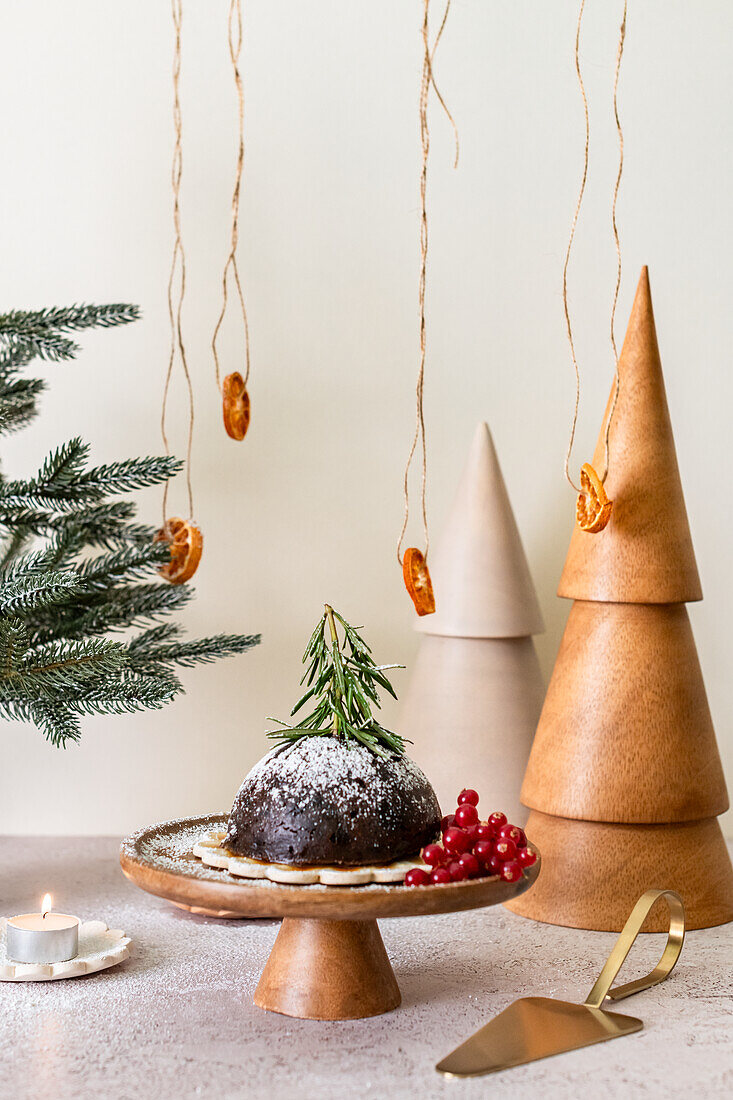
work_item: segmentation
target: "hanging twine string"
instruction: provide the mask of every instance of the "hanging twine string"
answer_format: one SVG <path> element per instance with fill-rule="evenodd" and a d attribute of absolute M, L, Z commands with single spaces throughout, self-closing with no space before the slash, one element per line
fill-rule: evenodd
<path fill-rule="evenodd" d="M 220 363 L 217 348 L 217 338 L 226 313 L 228 301 L 228 274 L 230 270 L 233 276 L 243 322 L 245 338 L 245 360 L 244 383 L 246 387 L 249 378 L 250 370 L 250 354 L 248 320 L 236 257 L 241 183 L 244 158 L 244 98 L 242 78 L 239 69 L 239 59 L 242 43 L 242 25 L 241 0 L 230 0 L 230 6 L 228 22 L 228 43 L 238 101 L 238 154 L 232 203 L 231 226 L 231 247 L 224 267 L 222 279 L 222 308 L 212 337 L 212 349 L 215 366 L 216 385 L 221 391 Z"/>
<path fill-rule="evenodd" d="M 189 423 L 186 462 L 186 478 L 189 506 L 189 518 L 193 519 L 193 495 L 191 477 L 191 463 L 194 422 L 194 397 L 182 332 L 181 316 L 186 284 L 186 268 L 180 218 L 180 190 L 182 174 L 182 121 L 180 99 L 182 0 L 172 0 L 172 13 L 175 35 L 173 73 L 173 89 L 174 93 L 173 112 L 175 139 L 171 176 L 173 199 L 173 215 L 175 238 L 167 292 L 171 337 L 169 360 L 165 379 L 161 415 L 161 432 L 166 455 L 171 453 L 166 427 L 167 404 L 176 352 L 178 350 L 187 387 L 189 403 Z M 165 482 L 162 506 L 164 528 L 168 521 L 167 509 L 169 482 Z M 176 273 L 180 272 L 177 288 L 176 283 Z"/>
<path fill-rule="evenodd" d="M 589 164 L 589 115 L 588 102 L 580 66 L 580 54 L 579 49 L 581 28 L 585 5 L 585 0 L 581 0 L 575 39 L 575 67 L 583 103 L 585 127 L 584 162 L 581 184 L 573 216 L 563 269 L 563 302 L 567 333 L 575 375 L 575 402 L 569 441 L 564 464 L 565 477 L 573 489 L 579 493 L 580 489 L 575 484 L 569 472 L 569 465 L 572 453 L 578 417 L 580 394 L 580 373 L 576 355 L 568 302 L 567 276 L 572 248 L 587 180 Z"/>
<path fill-rule="evenodd" d="M 618 45 L 613 90 L 613 107 L 619 145 L 619 165 L 613 193 L 612 206 L 612 226 L 617 257 L 617 272 L 611 313 L 610 334 L 615 370 L 614 392 L 605 429 L 604 442 L 604 470 L 600 478 L 604 483 L 608 475 L 609 461 L 609 443 L 611 424 L 618 400 L 620 386 L 619 369 L 619 357 L 615 335 L 615 320 L 622 273 L 621 249 L 616 216 L 617 202 L 623 169 L 624 157 L 624 139 L 618 109 L 617 95 L 621 63 L 624 49 L 628 0 L 624 0 L 623 14 Z"/>
<path fill-rule="evenodd" d="M 420 178 L 420 247 L 421 255 L 419 281 L 419 328 L 420 358 L 416 394 L 416 424 L 404 476 L 404 516 L 402 529 L 398 543 L 397 556 L 401 565 L 401 548 L 409 519 L 409 472 L 419 439 L 422 453 L 421 488 L 421 505 L 426 561 L 429 547 L 426 500 L 427 466 L 425 422 L 424 417 L 424 375 L 426 356 L 426 331 L 425 298 L 428 245 L 428 230 L 426 192 L 430 139 L 427 112 L 430 81 L 429 12 L 429 0 L 424 0 L 422 32 L 423 46 L 423 63 L 420 90 L 419 106 L 422 159 Z"/>
<path fill-rule="evenodd" d="M 435 79 L 433 64 L 436 52 L 445 28 L 451 5 L 451 0 L 446 0 L 446 5 L 441 23 L 428 59 L 429 63 L 430 81 L 436 96 L 453 130 L 455 147 L 455 152 L 453 168 L 457 170 L 459 159 L 460 147 L 458 130 L 454 119 L 439 89 Z"/>
<path fill-rule="evenodd" d="M 567 274 L 578 221 L 587 181 L 589 165 L 589 113 L 588 102 L 580 66 L 580 35 L 586 0 L 581 0 L 575 36 L 575 67 L 583 103 L 585 129 L 584 162 L 581 184 L 575 209 L 563 269 L 563 302 L 567 333 L 575 375 L 575 401 L 569 441 L 564 463 L 565 477 L 575 492 L 580 493 L 580 489 L 574 482 L 569 471 L 578 418 L 580 394 L 580 373 L 575 348 L 568 302 Z M 609 441 L 611 424 L 619 395 L 619 359 L 615 335 L 615 318 L 621 280 L 621 251 L 616 216 L 617 201 L 622 176 L 624 155 L 623 133 L 618 112 L 617 96 L 620 68 L 625 40 L 627 9 L 628 0 L 624 0 L 623 14 L 616 60 L 613 91 L 613 107 L 619 142 L 619 165 L 612 199 L 612 225 L 617 258 L 617 272 L 611 314 L 610 332 L 615 371 L 614 393 L 605 428 L 604 441 L 604 470 L 600 481 L 606 481 L 609 464 Z"/>
<path fill-rule="evenodd" d="M 426 328 L 425 299 L 428 247 L 427 192 L 427 173 L 430 145 L 430 136 L 428 122 L 428 104 L 431 85 L 453 129 L 455 142 L 454 168 L 458 166 L 459 142 L 456 124 L 436 84 L 433 73 L 433 60 L 449 14 L 451 0 L 447 0 L 442 21 L 431 50 L 429 35 L 429 10 L 430 0 L 423 0 L 423 17 L 421 31 L 423 46 L 423 62 L 420 89 L 419 110 L 422 157 L 420 179 L 420 268 L 418 294 L 419 310 L 420 361 L 416 389 L 416 425 L 405 469 L 403 486 L 404 504 L 404 518 L 397 545 L 397 560 L 402 565 L 402 547 L 409 520 L 409 472 L 419 441 L 422 455 L 421 488 L 421 509 L 425 547 L 424 556 L 427 561 L 429 546 L 429 537 L 426 501 L 427 469 L 426 436 L 424 414 L 424 379 L 426 355 Z"/>

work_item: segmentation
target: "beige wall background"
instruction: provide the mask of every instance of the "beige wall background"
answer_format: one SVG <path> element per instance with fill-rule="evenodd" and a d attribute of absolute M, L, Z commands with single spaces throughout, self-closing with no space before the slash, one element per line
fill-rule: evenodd
<path fill-rule="evenodd" d="M 3 725 L 0 831 L 27 833 L 121 833 L 155 820 L 228 807 L 241 778 L 266 747 L 264 715 L 286 716 L 297 694 L 301 650 L 326 598 L 365 627 L 378 655 L 410 664 L 418 642 L 393 551 L 401 520 L 401 477 L 413 423 L 413 389 L 417 365 L 419 0 L 245 0 L 246 162 L 240 252 L 251 320 L 253 422 L 245 444 L 230 443 L 221 429 L 209 344 L 218 309 L 235 159 L 235 102 L 226 42 L 227 1 L 185 2 L 182 91 L 184 134 L 183 220 L 189 279 L 184 318 L 198 405 L 194 469 L 196 511 L 207 540 L 194 603 L 184 618 L 191 632 L 262 631 L 263 645 L 244 657 L 185 675 L 187 695 L 161 714 L 87 721 L 82 744 L 57 752 L 30 726 Z M 549 676 L 568 609 L 554 594 L 573 518 L 574 500 L 561 474 L 573 399 L 573 378 L 563 326 L 560 273 L 581 166 L 583 127 L 572 56 L 577 0 L 455 0 L 436 65 L 440 85 L 461 130 L 461 164 L 453 172 L 450 128 L 433 103 L 431 117 L 429 329 L 426 405 L 430 451 L 429 508 L 435 536 L 446 514 L 477 419 L 490 422 L 546 619 L 548 632 L 536 642 Z M 35 426 L 3 444 L 3 468 L 14 476 L 32 472 L 50 447 L 80 432 L 99 461 L 160 451 L 159 408 L 168 344 L 165 291 L 172 240 L 170 190 L 172 36 L 168 3 L 143 1 L 5 2 L 0 43 L 4 165 L 0 176 L 1 308 L 129 299 L 142 305 L 144 320 L 127 329 L 88 335 L 78 362 L 42 368 L 51 385 Z M 672 420 L 706 601 L 690 608 L 722 754 L 733 778 L 730 567 L 733 524 L 728 485 L 733 372 L 730 84 L 733 6 L 723 0 L 631 0 L 620 99 L 628 157 L 618 212 L 625 261 L 619 324 L 623 332 L 640 266 L 649 263 Z M 591 107 L 591 174 L 571 275 L 572 306 L 584 379 L 577 463 L 594 442 L 613 370 L 607 333 L 614 272 L 609 203 L 617 159 L 610 90 L 622 2 L 588 3 L 582 51 Z M 175 448 L 185 447 L 185 404 L 179 378 L 172 407 Z M 241 367 L 240 334 L 233 320 L 225 335 L 224 370 Z M 145 519 L 158 519 L 159 493 L 141 499 Z M 173 507 L 185 508 L 183 484 L 173 491 Z"/>

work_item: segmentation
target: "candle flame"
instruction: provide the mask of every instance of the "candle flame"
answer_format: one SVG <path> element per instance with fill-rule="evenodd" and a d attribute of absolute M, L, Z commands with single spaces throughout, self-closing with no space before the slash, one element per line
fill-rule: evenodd
<path fill-rule="evenodd" d="M 44 895 L 41 907 L 41 913 L 43 918 L 51 911 L 52 907 L 52 896 L 48 893 Z"/>

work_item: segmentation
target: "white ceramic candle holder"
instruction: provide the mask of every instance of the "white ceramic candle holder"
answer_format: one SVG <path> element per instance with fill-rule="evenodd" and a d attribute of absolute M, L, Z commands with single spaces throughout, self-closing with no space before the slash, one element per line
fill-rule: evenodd
<path fill-rule="evenodd" d="M 120 930 L 110 929 L 101 921 L 89 921 L 78 924 L 78 950 L 76 956 L 68 960 L 49 963 L 31 962 L 19 962 L 9 956 L 7 948 L 8 921 L 5 917 L 0 922 L 0 930 L 3 934 L 0 940 L 0 981 L 44 981 L 75 977 L 91 974 L 116 965 L 129 957 L 130 939 Z"/>

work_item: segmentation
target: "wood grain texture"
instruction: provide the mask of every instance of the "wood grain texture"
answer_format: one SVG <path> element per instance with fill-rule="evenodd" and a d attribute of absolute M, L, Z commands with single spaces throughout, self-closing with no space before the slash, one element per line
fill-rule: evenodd
<path fill-rule="evenodd" d="M 644 605 L 576 602 L 571 609 L 533 744 L 522 789 L 522 801 L 529 807 L 560 816 L 610 822 L 663 822 L 693 820 L 716 816 L 729 808 L 726 787 L 702 675 L 685 605 Z"/>
<path fill-rule="evenodd" d="M 485 818 L 494 810 L 503 810 L 514 824 L 524 824 L 527 812 L 520 802 L 520 787 L 543 702 L 545 688 L 533 641 L 530 637 L 495 639 L 443 637 L 427 635 L 422 639 L 407 689 L 401 703 L 398 726 L 401 734 L 413 742 L 410 753 L 432 781 L 444 813 L 453 812 L 458 794 L 468 782 L 480 793 L 480 817 Z"/>
<path fill-rule="evenodd" d="M 150 855 L 149 836 L 175 838 L 176 834 L 200 823 L 202 834 L 226 819 L 213 814 L 152 825 L 124 841 L 119 860 L 125 875 L 143 890 L 195 912 L 215 913 L 229 917 L 300 917 L 336 920 L 367 920 L 385 917 L 418 916 L 467 910 L 501 903 L 531 887 L 538 875 L 541 861 L 526 870 L 520 882 L 508 883 L 496 877 L 425 887 L 373 884 L 361 887 L 289 886 L 262 880 L 234 880 L 225 872 L 208 871 L 211 877 L 201 878 L 195 873 L 197 861 L 182 862 L 180 867 L 170 868 L 170 862 Z"/>
<path fill-rule="evenodd" d="M 702 594 L 680 478 L 657 341 L 647 267 L 641 273 L 619 364 L 620 392 L 610 431 L 610 465 L 605 487 L 614 507 L 609 525 L 601 534 L 588 534 L 575 525 L 557 595 L 574 599 L 638 603 L 669 603 L 701 600 Z M 597 471 L 603 470 L 605 425 L 610 407 L 610 398 L 592 462 Z"/>
<path fill-rule="evenodd" d="M 684 898 L 687 929 L 705 928 L 733 920 L 733 869 L 718 822 L 714 819 L 687 823 L 656 825 L 631 825 L 571 820 L 531 811 L 526 828 L 543 851 L 543 871 L 531 893 L 506 904 L 510 910 L 531 919 L 571 927 L 604 931 L 620 931 L 638 897 L 649 887 L 674 889 Z M 666 931 L 665 915 L 654 908 L 644 931 Z"/>
<path fill-rule="evenodd" d="M 347 921 L 295 919 L 284 920 L 255 992 L 254 1001 L 260 1008 L 299 1018 L 326 1020 L 365 1018 L 390 1011 L 400 1005 L 401 997 L 376 921 Z"/>

